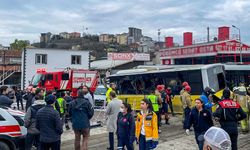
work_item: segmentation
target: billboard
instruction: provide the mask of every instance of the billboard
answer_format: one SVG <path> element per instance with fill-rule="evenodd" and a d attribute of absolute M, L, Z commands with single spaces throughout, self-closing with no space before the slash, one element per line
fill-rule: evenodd
<path fill-rule="evenodd" d="M 108 53 L 108 60 L 121 60 L 136 61 L 150 61 L 150 54 L 142 53 Z"/>

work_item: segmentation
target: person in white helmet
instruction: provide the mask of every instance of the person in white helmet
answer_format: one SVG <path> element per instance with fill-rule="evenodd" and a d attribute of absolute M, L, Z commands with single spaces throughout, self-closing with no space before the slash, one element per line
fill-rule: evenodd
<path fill-rule="evenodd" d="M 212 127 L 208 129 L 204 135 L 204 145 L 203 150 L 231 150 L 231 143 L 230 138 L 227 132 L 220 128 L 216 127 Z"/>

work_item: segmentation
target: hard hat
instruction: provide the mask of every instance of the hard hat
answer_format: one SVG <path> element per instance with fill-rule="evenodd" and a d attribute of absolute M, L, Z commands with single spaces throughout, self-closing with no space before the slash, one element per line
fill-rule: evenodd
<path fill-rule="evenodd" d="M 231 148 L 231 143 L 230 138 L 227 132 L 220 128 L 216 127 L 212 127 L 208 129 L 204 135 L 205 144 L 206 144 L 212 148 L 213 149 L 230 150 Z"/>
<path fill-rule="evenodd" d="M 183 82 L 182 85 L 183 87 L 188 86 L 189 86 L 188 82 Z"/>
<path fill-rule="evenodd" d="M 163 85 L 157 85 L 157 90 L 160 91 L 164 90 L 165 88 L 165 86 Z"/>
<path fill-rule="evenodd" d="M 233 90 L 234 93 L 236 91 L 240 89 L 238 87 L 234 87 Z"/>
<path fill-rule="evenodd" d="M 188 86 L 185 86 L 185 90 L 188 92 L 192 91 L 191 90 L 191 88 L 188 84 Z"/>

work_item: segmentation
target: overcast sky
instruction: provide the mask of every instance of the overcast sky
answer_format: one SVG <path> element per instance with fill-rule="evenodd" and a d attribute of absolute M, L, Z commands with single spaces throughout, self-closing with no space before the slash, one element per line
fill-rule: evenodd
<path fill-rule="evenodd" d="M 39 42 L 40 33 L 45 32 L 51 32 L 55 34 L 63 31 L 72 32 L 74 31 L 83 32 L 83 28 L 89 28 L 87 32 L 92 34 L 111 33 L 115 34 L 117 33 L 128 32 L 128 27 L 131 26 L 141 28 L 144 35 L 152 37 L 157 41 L 157 29 L 161 27 L 161 41 L 166 36 L 174 36 L 174 42 L 181 42 L 183 32 L 190 31 L 194 33 L 194 39 L 198 41 L 206 38 L 206 29 L 209 25 L 210 29 L 211 37 L 217 35 L 217 26 L 230 26 L 233 24 L 241 29 L 242 39 L 245 43 L 250 43 L 250 32 L 249 28 L 250 22 L 250 0 L 0 0 L 0 44 L 8 45 L 16 39 L 29 40 L 32 42 Z M 231 34 L 237 34 L 238 30 L 231 28 Z"/>

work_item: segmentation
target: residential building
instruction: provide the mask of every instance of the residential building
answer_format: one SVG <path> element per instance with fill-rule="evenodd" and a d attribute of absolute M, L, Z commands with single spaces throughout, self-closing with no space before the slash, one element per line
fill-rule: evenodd
<path fill-rule="evenodd" d="M 70 38 L 70 34 L 67 32 L 62 32 L 58 34 L 64 39 L 69 39 Z"/>
<path fill-rule="evenodd" d="M 99 37 L 99 42 L 109 42 L 109 34 L 101 34 Z"/>
<path fill-rule="evenodd" d="M 154 51 L 154 42 L 152 38 L 147 36 L 143 36 L 141 39 L 140 46 L 138 49 L 139 52 L 143 52 L 148 53 Z"/>
<path fill-rule="evenodd" d="M 128 44 L 140 42 L 142 37 L 142 30 L 137 28 L 131 27 L 129 27 L 129 36 L 128 34 L 129 38 L 128 42 L 130 42 Z"/>
<path fill-rule="evenodd" d="M 81 37 L 81 33 L 77 32 L 73 32 L 71 33 L 70 34 L 70 38 L 80 38 Z"/>
<path fill-rule="evenodd" d="M 49 31 L 48 33 L 41 33 L 40 39 L 40 43 L 48 43 L 50 40 L 52 35 Z"/>
<path fill-rule="evenodd" d="M 117 34 L 116 37 L 116 42 L 121 45 L 127 45 L 128 43 L 128 33 L 124 33 L 120 34 Z"/>
<path fill-rule="evenodd" d="M 36 49 L 25 49 L 22 54 L 22 80 L 21 87 L 24 88 L 28 86 L 30 81 L 32 81 L 33 76 L 36 74 L 37 70 L 42 69 L 48 72 L 56 71 L 61 70 L 65 68 L 84 69 L 89 69 L 89 51 L 77 50 L 56 49 L 40 49 L 34 48 Z"/>

